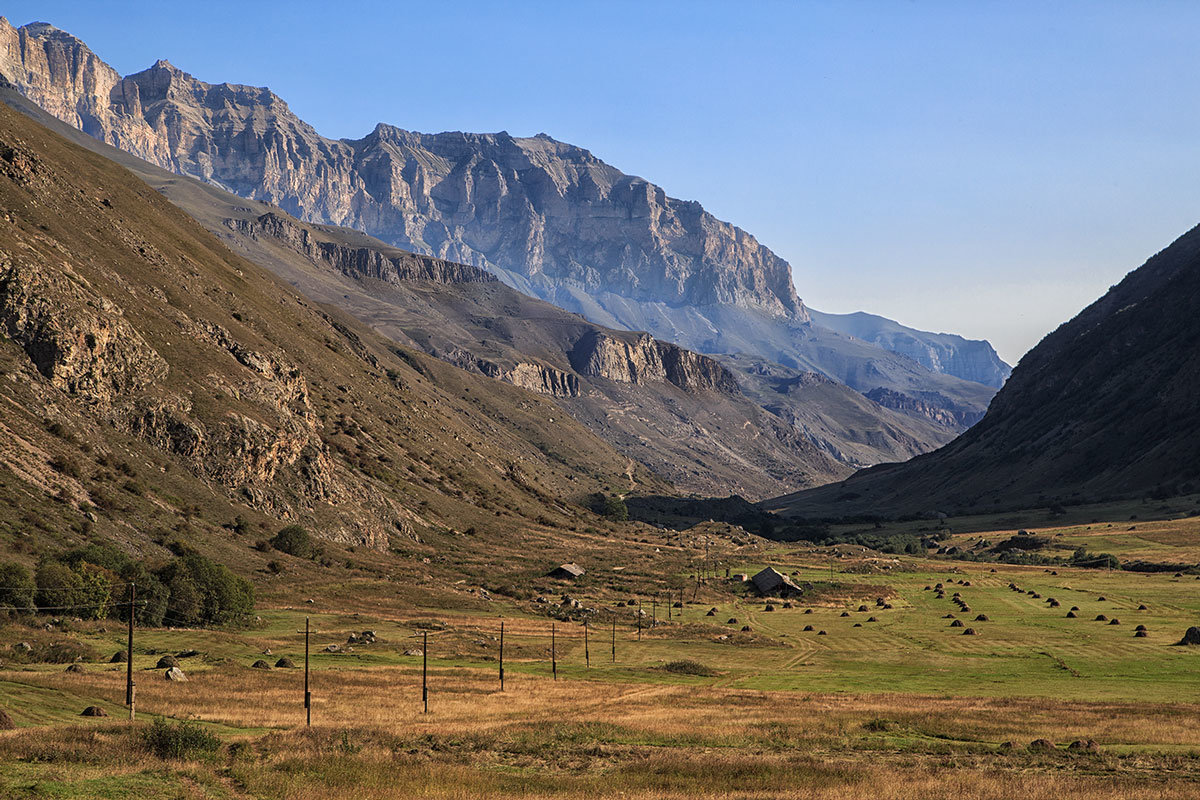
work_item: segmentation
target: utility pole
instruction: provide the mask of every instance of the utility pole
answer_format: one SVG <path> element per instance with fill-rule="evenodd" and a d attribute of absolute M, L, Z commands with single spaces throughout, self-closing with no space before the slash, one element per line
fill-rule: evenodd
<path fill-rule="evenodd" d="M 652 599 L 652 623 L 651 627 L 652 629 L 656 627 L 656 613 L 657 599 L 656 597 Z"/>
<path fill-rule="evenodd" d="M 311 702 L 310 679 L 310 619 L 306 615 L 305 640 L 305 657 L 304 680 L 304 705 L 306 713 L 306 725 L 311 727 Z"/>
<path fill-rule="evenodd" d="M 616 648 L 615 645 L 615 616 L 612 621 L 611 636 L 611 645 L 612 663 L 615 663 Z"/>
<path fill-rule="evenodd" d="M 588 633 L 588 622 L 585 618 L 584 626 L 585 640 L 585 667 L 590 669 L 590 657 Z"/>
<path fill-rule="evenodd" d="M 428 632 L 423 630 L 423 636 L 422 655 L 423 659 L 422 674 L 422 695 L 424 707 L 424 713 L 428 714 L 428 695 L 427 672 L 427 640 Z"/>
<path fill-rule="evenodd" d="M 641 641 L 642 623 L 643 610 L 642 609 L 642 602 L 643 601 L 639 600 L 639 604 L 637 616 L 637 637 L 638 641 Z"/>
<path fill-rule="evenodd" d="M 127 661 L 126 705 L 129 709 L 129 720 L 133 721 L 135 717 L 135 685 L 133 679 L 133 645 L 136 587 L 135 583 L 131 581 L 129 595 L 129 618 L 128 622 Z"/>
<path fill-rule="evenodd" d="M 556 627 L 555 623 L 552 623 L 552 647 L 551 651 L 552 661 L 552 670 L 553 680 L 557 681 L 556 647 Z"/>
<path fill-rule="evenodd" d="M 666 604 L 668 613 L 668 620 L 672 619 L 672 595 L 670 591 L 668 591 L 668 599 Z"/>
<path fill-rule="evenodd" d="M 500 688 L 502 693 L 504 690 L 504 680 L 505 676 L 504 669 L 504 623 L 502 620 L 500 630 L 499 670 Z"/>

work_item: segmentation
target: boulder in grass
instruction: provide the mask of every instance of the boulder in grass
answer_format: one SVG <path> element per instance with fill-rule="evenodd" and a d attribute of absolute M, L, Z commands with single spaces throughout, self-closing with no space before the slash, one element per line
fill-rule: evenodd
<path fill-rule="evenodd" d="M 98 706 L 88 706 L 79 715 L 89 717 L 103 717 L 108 716 L 108 712 Z"/>
<path fill-rule="evenodd" d="M 278 659 L 275 665 L 276 668 L 280 668 L 289 669 L 295 668 L 295 664 L 290 659 L 285 656 Z"/>
<path fill-rule="evenodd" d="M 1200 627 L 1192 626 L 1186 630 L 1184 635 L 1177 645 L 1181 646 L 1200 645 Z"/>
<path fill-rule="evenodd" d="M 16 724 L 8 713 L 4 709 L 0 708 L 0 730 L 11 730 L 16 728 Z"/>
<path fill-rule="evenodd" d="M 81 664 L 73 663 L 67 667 L 65 671 L 68 673 L 81 673 L 86 672 L 84 668 Z"/>
<path fill-rule="evenodd" d="M 328 644 L 324 649 L 325 652 L 334 653 L 339 652 L 342 648 L 336 644 Z"/>
<path fill-rule="evenodd" d="M 254 662 L 251 666 L 253 669 L 267 670 L 271 669 L 270 665 L 265 660 L 259 659 Z"/>
<path fill-rule="evenodd" d="M 169 655 L 163 655 L 158 661 L 155 668 L 162 669 L 168 669 L 172 667 L 178 667 L 179 663 L 176 657 Z"/>
<path fill-rule="evenodd" d="M 109 662 L 112 663 L 125 663 L 127 660 L 127 653 L 123 650 L 117 651 L 110 657 Z"/>
<path fill-rule="evenodd" d="M 1094 740 L 1086 739 L 1079 739 L 1070 743 L 1068 747 L 1069 752 L 1077 754 L 1099 754 L 1100 748 Z"/>
<path fill-rule="evenodd" d="M 1029 744 L 1027 749 L 1031 752 L 1036 753 L 1052 753 L 1056 751 L 1054 743 L 1049 740 L 1042 738 L 1044 739 L 1036 739 Z"/>
<path fill-rule="evenodd" d="M 790 602 L 785 602 L 781 605 L 783 609 L 790 609 L 794 608 L 793 604 Z"/>
<path fill-rule="evenodd" d="M 1052 599 L 1048 602 L 1049 607 L 1056 608 L 1060 607 L 1060 602 L 1056 600 Z"/>
<path fill-rule="evenodd" d="M 178 667 L 171 667 L 165 671 L 164 676 L 165 680 L 173 682 L 187 682 L 188 679 L 182 670 Z"/>

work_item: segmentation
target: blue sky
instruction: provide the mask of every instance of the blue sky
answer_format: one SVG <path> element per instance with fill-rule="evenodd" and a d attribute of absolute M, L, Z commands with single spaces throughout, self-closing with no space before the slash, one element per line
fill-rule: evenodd
<path fill-rule="evenodd" d="M 0 5 L 10 22 L 48 21 L 77 35 L 122 73 L 138 71 L 162 57 L 204 80 L 269 86 L 326 136 L 358 138 L 380 120 L 415 130 L 542 132 L 585 147 L 625 171 L 641 175 L 741 226 L 791 262 L 801 298 L 823 311 L 869 310 L 918 327 L 990 339 L 1010 362 L 1127 273 L 1200 220 L 1200 107 L 1192 91 L 1200 71 L 1200 4 L 1180 2 L 712 2 L 306 3 L 106 3 L 41 0 Z"/>

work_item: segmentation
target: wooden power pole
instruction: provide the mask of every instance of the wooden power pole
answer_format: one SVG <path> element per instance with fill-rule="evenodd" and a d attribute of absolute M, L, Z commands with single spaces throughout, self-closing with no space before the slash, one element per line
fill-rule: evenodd
<path fill-rule="evenodd" d="M 557 681 L 556 645 L 556 627 L 555 623 L 552 623 L 552 646 L 551 650 L 552 664 L 552 670 L 553 680 Z"/>
<path fill-rule="evenodd" d="M 504 690 L 505 677 L 504 666 L 504 636 L 505 630 L 504 623 L 502 620 L 500 630 L 499 657 L 499 671 L 500 689 L 502 693 Z"/>
<path fill-rule="evenodd" d="M 306 617 L 305 638 L 305 661 L 304 684 L 304 706 L 306 714 L 306 725 L 311 727 L 311 707 L 310 674 L 310 622 L 309 617 Z"/>
<path fill-rule="evenodd" d="M 424 713 L 428 714 L 428 695 L 427 672 L 427 641 L 428 631 L 423 631 L 423 638 L 422 655 L 423 659 L 422 676 L 422 694 L 424 709 Z"/>
<path fill-rule="evenodd" d="M 136 584 L 131 581 L 129 595 L 129 614 L 127 647 L 126 704 L 129 709 L 129 720 L 133 721 L 135 717 L 135 685 L 133 679 L 133 647 L 134 625 L 136 590 Z"/>

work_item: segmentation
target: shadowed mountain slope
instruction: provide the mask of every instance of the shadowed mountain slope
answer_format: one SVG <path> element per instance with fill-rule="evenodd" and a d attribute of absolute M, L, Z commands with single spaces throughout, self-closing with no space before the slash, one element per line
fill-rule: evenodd
<path fill-rule="evenodd" d="M 1059 327 L 1023 358 L 981 422 L 946 447 L 904 463 L 867 469 L 836 485 L 767 502 L 764 507 L 799 516 L 833 516 L 948 511 L 1070 503 L 1147 494 L 1176 494 L 1190 490 L 1200 475 L 1200 227 L 1183 235 L 1070 321 Z"/>

